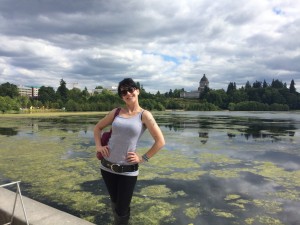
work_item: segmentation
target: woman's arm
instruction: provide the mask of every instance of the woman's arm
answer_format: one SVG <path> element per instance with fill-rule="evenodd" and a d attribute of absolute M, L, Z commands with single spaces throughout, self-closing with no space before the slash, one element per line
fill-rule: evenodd
<path fill-rule="evenodd" d="M 160 128 L 159 127 L 155 120 L 153 116 L 150 111 L 145 110 L 143 114 L 143 118 L 142 120 L 145 125 L 149 131 L 155 142 L 154 143 L 150 149 L 145 153 L 148 158 L 150 158 L 156 154 L 165 144 L 165 140 Z"/>
<path fill-rule="evenodd" d="M 96 151 L 99 152 L 101 152 L 103 156 L 108 157 L 109 155 L 109 151 L 108 146 L 102 146 L 101 143 L 100 138 L 101 140 L 101 135 L 102 131 L 104 128 L 112 123 L 114 119 L 114 117 L 115 111 L 118 109 L 115 109 L 110 112 L 95 125 L 94 130 L 94 139 L 96 147 Z"/>

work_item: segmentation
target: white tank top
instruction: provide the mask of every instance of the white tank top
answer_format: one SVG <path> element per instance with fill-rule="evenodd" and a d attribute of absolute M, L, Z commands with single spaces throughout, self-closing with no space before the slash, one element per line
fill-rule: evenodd
<path fill-rule="evenodd" d="M 142 115 L 143 111 L 134 116 L 129 118 L 125 118 L 119 115 L 115 118 L 112 124 L 112 134 L 108 144 L 110 151 L 110 156 L 104 158 L 113 163 L 124 165 L 131 165 L 126 161 L 127 153 L 130 152 L 136 152 L 137 144 L 140 138 L 144 132 L 146 128 L 142 122 Z M 138 176 L 138 171 L 134 172 L 131 172 L 119 173 L 123 175 L 134 176 Z M 100 162 L 100 168 L 107 171 L 114 173 L 119 174 L 101 165 Z"/>

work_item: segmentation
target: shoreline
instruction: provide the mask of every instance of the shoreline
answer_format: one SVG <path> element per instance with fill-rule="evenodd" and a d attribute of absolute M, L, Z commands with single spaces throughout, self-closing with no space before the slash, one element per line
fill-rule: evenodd
<path fill-rule="evenodd" d="M 83 111 L 77 112 L 57 111 L 32 111 L 34 112 L 14 113 L 1 113 L 0 115 L 0 119 L 3 118 L 20 118 L 24 117 L 28 118 L 33 117 L 54 117 L 64 116 L 85 115 L 105 115 L 109 113 L 109 111 L 93 111 L 81 112 Z M 295 113 L 299 113 L 300 111 L 300 110 L 279 111 L 238 111 L 222 110 L 218 110 L 216 111 L 197 111 L 200 112 L 246 112 L 257 113 L 261 112 L 265 113 L 270 112 L 268 113 L 280 112 Z M 169 109 L 164 111 L 159 111 L 162 112 L 191 112 L 193 111 L 177 110 L 171 110 Z M 155 112 L 157 111 L 153 111 L 151 112 Z"/>
<path fill-rule="evenodd" d="M 13 117 L 13 118 L 20 117 L 18 118 L 25 117 L 56 117 L 63 116 L 82 115 L 101 115 L 106 114 L 109 112 L 107 111 L 99 111 L 95 112 L 91 111 L 89 112 L 40 112 L 22 113 L 14 113 L 0 114 L 0 118 L 6 118 Z"/>

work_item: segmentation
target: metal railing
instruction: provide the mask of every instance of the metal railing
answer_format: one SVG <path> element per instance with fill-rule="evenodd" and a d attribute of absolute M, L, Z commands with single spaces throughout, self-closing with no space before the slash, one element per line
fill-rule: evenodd
<path fill-rule="evenodd" d="M 22 181 L 15 181 L 17 182 L 12 182 L 7 184 L 1 185 L 0 184 L 0 188 L 1 186 L 2 188 L 7 186 L 16 185 L 17 187 L 14 203 L 12 211 L 11 218 L 10 222 L 3 224 L 4 225 L 12 225 L 14 217 L 15 210 L 17 201 L 17 197 L 20 196 L 20 198 L 21 202 L 24 215 L 26 221 L 26 225 L 30 225 L 29 224 L 26 213 L 25 208 L 23 201 L 20 187 L 20 182 Z"/>

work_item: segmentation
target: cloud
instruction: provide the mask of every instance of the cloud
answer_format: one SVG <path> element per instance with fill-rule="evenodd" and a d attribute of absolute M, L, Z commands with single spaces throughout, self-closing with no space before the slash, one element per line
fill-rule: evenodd
<path fill-rule="evenodd" d="M 131 77 L 143 84 L 146 91 L 157 92 L 165 92 L 177 88 L 188 90 L 195 90 L 204 72 L 210 82 L 210 87 L 214 89 L 226 89 L 229 82 L 235 82 L 243 86 L 247 81 L 253 82 L 257 80 L 271 82 L 273 78 L 288 83 L 294 78 L 298 92 L 300 88 L 300 69 L 298 65 L 300 40 L 300 4 L 296 1 L 245 1 L 231 1 L 227 0 L 220 2 L 189 0 L 168 0 L 164 1 L 152 0 L 132 1 L 134 0 L 117 1 L 91 0 L 87 1 L 75 0 L 58 1 L 32 0 L 25 1 L 11 0 L 2 0 L 0 7 L 0 79 L 0 83 L 9 82 L 25 85 L 46 85 L 57 87 L 62 78 L 69 84 L 77 82 L 80 88 L 87 87 L 91 89 L 98 85 L 107 86 L 116 85 L 123 77 Z"/>

